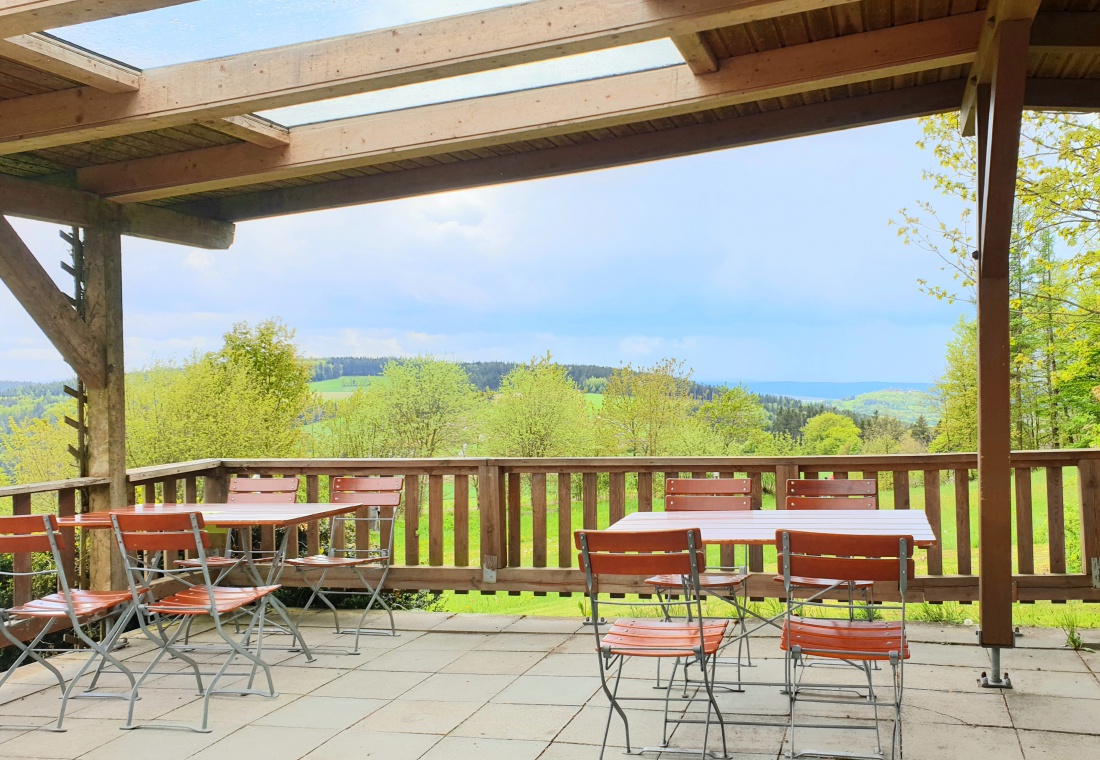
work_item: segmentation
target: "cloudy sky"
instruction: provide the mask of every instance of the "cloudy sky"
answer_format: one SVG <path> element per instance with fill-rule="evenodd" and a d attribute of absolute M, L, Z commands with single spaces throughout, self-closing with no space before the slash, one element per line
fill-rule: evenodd
<path fill-rule="evenodd" d="M 667 356 L 685 359 L 702 381 L 771 380 L 930 381 L 941 371 L 944 345 L 963 307 L 950 307 L 918 292 L 916 280 L 942 278 L 932 255 L 903 246 L 889 222 L 901 207 L 935 196 L 920 174 L 932 158 L 915 147 L 920 125 L 913 121 L 630 167 L 237 225 L 237 241 L 230 251 L 208 252 L 125 238 L 124 253 L 127 367 L 215 348 L 233 322 L 278 316 L 295 329 L 304 352 L 312 356 L 435 354 L 470 360 L 524 360 L 549 350 L 564 363 L 646 364 Z M 177 8 L 65 30 L 61 36 L 136 65 L 151 67 L 485 8 L 500 2 L 400 2 L 203 0 Z M 676 54 L 664 43 L 544 64 L 269 113 L 283 123 L 294 124 L 671 64 Z M 0 379 L 57 379 L 69 374 L 64 363 L 6 290 L 0 287 Z M 12 220 L 43 264 L 63 282 L 57 262 L 67 256 L 55 226 Z"/>

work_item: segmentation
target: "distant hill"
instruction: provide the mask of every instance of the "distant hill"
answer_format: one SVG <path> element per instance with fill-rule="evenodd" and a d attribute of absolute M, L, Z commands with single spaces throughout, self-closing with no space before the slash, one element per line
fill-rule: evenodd
<path fill-rule="evenodd" d="M 895 382 L 875 381 L 840 382 L 764 381 L 742 383 L 756 393 L 791 397 L 813 401 L 828 401 L 852 399 L 861 395 L 887 390 L 914 391 L 926 391 L 931 387 L 930 383 Z"/>
<path fill-rule="evenodd" d="M 919 416 L 923 416 L 929 425 L 935 425 L 939 418 L 939 410 L 934 398 L 925 391 L 910 390 L 887 389 L 863 394 L 850 399 L 832 401 L 831 403 L 839 409 L 865 416 L 873 415 L 876 411 L 880 414 L 894 417 L 908 424 L 914 424 Z"/>

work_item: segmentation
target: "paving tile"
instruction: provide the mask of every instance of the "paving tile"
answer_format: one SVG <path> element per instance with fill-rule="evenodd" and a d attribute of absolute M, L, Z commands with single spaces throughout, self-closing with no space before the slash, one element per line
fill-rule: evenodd
<path fill-rule="evenodd" d="M 454 650 L 463 651 L 471 651 L 490 639 L 488 634 L 469 633 L 437 632 L 432 631 L 424 634 L 404 645 L 406 649 Z"/>
<path fill-rule="evenodd" d="M 357 670 L 346 673 L 318 688 L 312 693 L 316 696 L 365 698 L 389 700 L 397 698 L 427 678 L 431 674 L 419 672 L 401 672 Z"/>
<path fill-rule="evenodd" d="M 874 720 L 838 720 L 837 724 L 848 723 L 849 727 L 835 729 L 798 727 L 793 732 L 796 742 L 795 751 L 800 752 L 810 752 L 818 756 L 827 756 L 831 752 L 845 752 L 866 754 L 870 755 L 877 750 L 875 731 L 852 728 L 851 725 L 858 725 L 871 730 L 875 725 Z M 879 738 L 883 752 L 886 757 L 891 757 L 891 748 L 893 724 L 887 721 L 878 721 Z M 789 728 L 781 750 L 784 756 L 790 753 L 792 732 Z M 907 759 L 912 760 L 910 741 L 907 734 L 903 738 L 903 748 Z M 1014 738 L 1014 733 L 1010 728 L 1003 731 Z M 945 758 L 955 756 L 946 754 Z M 815 721 L 820 723 L 828 721 Z"/>
<path fill-rule="evenodd" d="M 562 731 L 554 742 L 568 744 L 598 746 L 601 742 L 608 719 L 608 706 L 585 705 Z M 626 713 L 630 728 L 631 749 L 636 750 L 641 747 L 656 746 L 660 744 L 662 739 L 662 728 L 660 720 L 653 720 L 651 713 L 628 709 Z M 622 719 L 617 715 L 613 715 L 611 720 L 608 747 L 624 747 L 626 742 Z"/>
<path fill-rule="evenodd" d="M 581 633 L 568 638 L 553 650 L 553 653 L 585 653 L 592 654 L 597 651 L 597 641 L 590 629 L 584 629 Z"/>
<path fill-rule="evenodd" d="M 463 650 L 399 649 L 390 650 L 363 663 L 358 670 L 406 671 L 434 673 L 442 669 L 457 659 L 463 656 Z"/>
<path fill-rule="evenodd" d="M 1004 695 L 1015 726 L 1019 729 L 1025 729 L 1094 734 L 1100 730 L 1100 700 L 1084 700 L 1029 694 L 1018 693 L 1014 690 Z"/>
<path fill-rule="evenodd" d="M 569 636 L 560 634 L 521 633 L 501 633 L 492 637 L 477 647 L 480 650 L 503 651 L 518 651 L 547 652 L 566 642 Z"/>
<path fill-rule="evenodd" d="M 539 659 L 528 672 L 529 675 L 540 675 L 553 676 L 557 675 L 572 676 L 597 675 L 598 659 L 594 653 L 552 653 Z M 650 670 L 656 672 L 651 665 Z"/>
<path fill-rule="evenodd" d="M 274 698 L 267 698 L 256 695 L 213 697 L 210 709 L 211 721 L 237 729 L 250 724 L 268 713 L 281 708 L 300 698 L 297 694 L 281 693 Z M 158 721 L 190 724 L 201 720 L 201 705 L 191 703 L 158 717 Z"/>
<path fill-rule="evenodd" d="M 483 703 L 459 701 L 432 701 L 396 700 L 373 713 L 351 729 L 351 731 L 398 731 L 406 733 L 447 734 L 468 718 L 481 707 Z"/>
<path fill-rule="evenodd" d="M 432 629 L 439 632 L 446 631 L 473 633 L 499 632 L 519 622 L 522 616 L 514 615 L 499 615 L 468 613 L 460 613 L 453 615 L 446 620 L 441 622 Z"/>
<path fill-rule="evenodd" d="M 335 736 L 305 756 L 303 760 L 344 760 L 364 758 L 384 758 L 388 760 L 417 760 L 441 739 L 438 735 L 429 734 L 374 732 L 347 730 Z"/>
<path fill-rule="evenodd" d="M 452 735 L 469 737 L 552 741 L 578 712 L 579 708 L 571 706 L 523 705 L 492 703 L 483 706 L 469 718 L 452 731 Z"/>
<path fill-rule="evenodd" d="M 911 658 L 907 664 L 907 668 L 914 668 L 921 665 L 953 666 L 968 667 L 979 671 L 988 669 L 990 662 L 988 651 L 972 643 L 968 645 L 933 643 L 925 642 L 912 642 L 911 647 Z"/>
<path fill-rule="evenodd" d="M 1072 758 L 1093 758 L 1100 757 L 1100 735 L 1086 735 L 1024 730 L 1020 730 L 1018 736 L 1025 760 L 1066 760 Z"/>
<path fill-rule="evenodd" d="M 332 729 L 270 726 L 247 726 L 214 743 L 192 756 L 196 760 L 224 760 L 228 758 L 262 758 L 266 760 L 297 760 L 323 744 L 338 732 Z"/>
<path fill-rule="evenodd" d="M 536 760 L 548 746 L 548 742 L 448 736 L 436 744 L 423 756 L 424 760 L 452 760 L 456 758 L 478 758 L 478 760 Z"/>
<path fill-rule="evenodd" d="M 316 696 L 303 696 L 287 705 L 269 713 L 255 721 L 256 725 L 314 728 L 327 728 L 344 729 L 356 723 L 387 704 L 385 700 Z"/>
<path fill-rule="evenodd" d="M 343 672 L 339 670 L 307 668 L 282 665 L 272 666 L 272 677 L 277 692 L 292 694 L 307 694 L 340 677 Z"/>
<path fill-rule="evenodd" d="M 963 625 L 947 625 L 935 623 L 915 622 L 909 621 L 906 625 L 906 629 L 909 640 L 913 642 L 946 643 L 953 644 L 972 645 L 977 642 L 976 627 Z M 974 620 L 976 621 L 978 611 L 974 610 Z"/>
<path fill-rule="evenodd" d="M 1100 700 L 1100 681 L 1090 673 L 1079 673 L 1052 671 L 1009 670 L 1008 668 L 1015 695 L 1041 695 L 1089 700 Z"/>
<path fill-rule="evenodd" d="M 510 675 L 520 675 L 526 673 L 546 656 L 541 652 L 484 651 L 476 650 L 462 655 L 439 670 L 445 673 L 476 673 Z"/>
<path fill-rule="evenodd" d="M 74 758 L 118 738 L 121 734 L 120 727 L 123 722 L 100 719 L 85 720 L 78 718 L 66 719 L 64 726 L 67 730 L 63 732 L 53 732 L 42 730 L 25 732 L 0 745 L 0 756 L 7 758 Z"/>
<path fill-rule="evenodd" d="M 79 755 L 80 760 L 121 760 L 125 758 L 134 758 L 154 756 L 159 760 L 185 760 L 192 757 L 207 747 L 225 738 L 239 727 L 212 723 L 212 732 L 203 734 L 183 731 L 174 731 L 170 733 L 170 741 L 156 741 L 157 734 L 152 735 L 147 731 L 118 731 L 118 737 L 85 754 Z M 155 743 L 155 752 L 151 752 L 151 747 Z"/>
<path fill-rule="evenodd" d="M 519 676 L 491 701 L 519 704 L 584 705 L 600 687 L 598 678 L 588 677 Z"/>
<path fill-rule="evenodd" d="M 1041 671 L 1059 671 L 1083 673 L 1088 673 L 1089 669 L 1085 661 L 1078 652 L 1068 649 L 1029 649 L 1018 648 L 1003 652 L 1002 666 L 1010 672 L 1034 670 Z"/>
<path fill-rule="evenodd" d="M 509 633 L 551 633 L 572 635 L 582 630 L 582 624 L 580 619 L 575 617 L 534 617 L 528 616 L 517 621 L 504 630 Z"/>
<path fill-rule="evenodd" d="M 994 691 L 976 689 L 968 693 L 934 691 L 906 688 L 903 697 L 903 720 L 908 723 L 950 724 L 1001 727 L 1012 727 L 1012 721 L 1003 695 Z"/>
<path fill-rule="evenodd" d="M 933 724 L 908 724 L 903 727 L 902 746 L 906 760 L 973 760 L 977 758 L 987 758 L 999 760 L 1023 760 L 1020 745 L 1015 731 L 1011 729 Z"/>
<path fill-rule="evenodd" d="M 443 701 L 471 701 L 483 703 L 497 695 L 514 680 L 515 676 L 494 674 L 444 673 L 432 675 L 402 695 L 402 700 Z"/>

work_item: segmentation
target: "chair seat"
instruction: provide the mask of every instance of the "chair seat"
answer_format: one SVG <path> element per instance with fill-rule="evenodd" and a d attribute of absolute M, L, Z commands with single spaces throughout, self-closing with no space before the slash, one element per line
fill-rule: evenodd
<path fill-rule="evenodd" d="M 130 592 L 74 590 L 71 593 L 74 611 L 78 619 L 94 617 L 105 614 L 117 607 L 132 600 Z M 31 618 L 61 618 L 70 616 L 65 596 L 61 593 L 54 593 L 7 610 L 8 615 Z M 148 589 L 139 589 L 139 593 L 145 593 Z"/>
<path fill-rule="evenodd" d="M 213 568 L 224 568 L 231 567 L 241 562 L 241 559 L 216 555 L 206 557 L 207 566 Z M 202 562 L 198 559 L 188 559 L 175 562 L 177 567 L 186 568 L 202 568 Z"/>
<path fill-rule="evenodd" d="M 151 612 L 172 615 L 202 615 L 209 614 L 212 602 L 218 613 L 232 612 L 255 602 L 279 589 L 278 585 L 255 587 L 217 587 L 197 586 L 189 588 L 149 605 L 147 609 Z"/>
<path fill-rule="evenodd" d="M 306 568 L 327 567 L 350 567 L 382 562 L 386 561 L 386 557 L 379 556 L 367 557 L 338 557 L 326 555 L 314 555 L 306 557 L 287 559 L 284 563 L 289 566 Z"/>
<path fill-rule="evenodd" d="M 891 653 L 897 653 L 905 660 L 910 656 L 902 622 L 796 618 L 784 623 L 781 641 L 781 649 L 786 650 L 798 645 L 805 654 L 839 659 L 888 660 Z"/>
<path fill-rule="evenodd" d="M 695 655 L 700 646 L 700 628 L 698 622 L 665 621 L 654 619 L 618 619 L 601 640 L 601 650 L 617 655 L 661 657 L 682 657 Z M 705 655 L 713 655 L 721 644 L 731 621 L 705 621 L 703 625 L 702 650 Z"/>
<path fill-rule="evenodd" d="M 791 582 L 792 586 L 807 588 L 830 588 L 834 586 L 843 586 L 851 583 L 857 589 L 873 588 L 875 581 L 861 580 L 854 580 L 854 581 L 796 576 L 791 576 Z M 784 582 L 784 575 L 777 575 L 773 579 L 780 583 Z"/>
<path fill-rule="evenodd" d="M 699 574 L 699 588 L 704 589 L 727 588 L 738 588 L 745 582 L 745 576 L 738 574 Z M 670 574 L 651 576 L 644 582 L 659 589 L 682 589 L 684 585 L 681 576 Z"/>

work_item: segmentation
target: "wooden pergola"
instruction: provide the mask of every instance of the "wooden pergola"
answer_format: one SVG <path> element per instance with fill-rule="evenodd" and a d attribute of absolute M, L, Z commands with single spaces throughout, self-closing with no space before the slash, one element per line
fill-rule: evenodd
<path fill-rule="evenodd" d="M 91 490 L 92 509 L 119 507 L 126 501 L 121 235 L 130 235 L 217 250 L 231 246 L 235 222 L 616 166 L 953 111 L 978 142 L 979 459 L 981 643 L 991 648 L 1012 647 L 1008 260 L 1021 119 L 1023 109 L 1100 111 L 1100 10 L 1093 0 L 869 0 L 613 0 L 539 0 L 489 11 L 143 71 L 65 42 L 42 31 L 181 3 L 189 0 L 0 0 L 0 213 L 84 228 L 85 291 L 81 311 L 58 289 L 9 224 L 0 220 L 0 276 L 87 387 L 88 474 L 110 481 Z M 670 37 L 685 59 L 676 66 L 288 128 L 252 114 L 259 111 Z M 94 548 L 93 567 L 100 586 L 119 580 L 105 541 Z M 1100 536 L 1088 535 L 1082 545 L 1100 546 Z"/>

